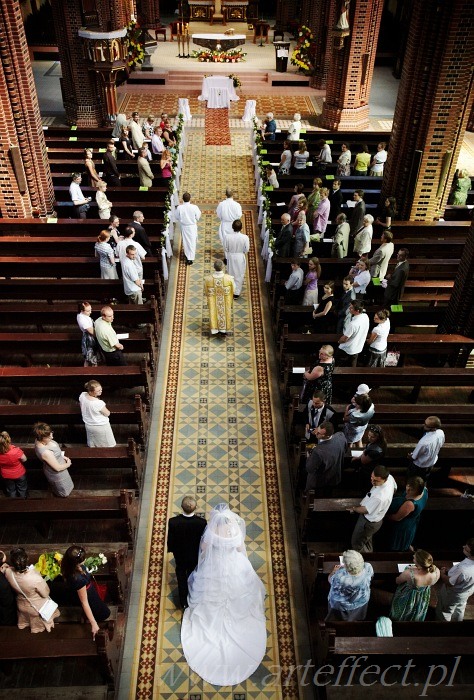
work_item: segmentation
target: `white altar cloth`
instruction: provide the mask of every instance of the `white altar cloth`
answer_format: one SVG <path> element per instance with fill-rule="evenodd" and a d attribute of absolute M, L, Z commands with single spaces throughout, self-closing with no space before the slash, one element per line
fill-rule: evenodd
<path fill-rule="evenodd" d="M 224 76 L 210 76 L 203 78 L 202 86 L 202 93 L 197 99 L 201 101 L 207 101 L 207 108 L 228 108 L 231 101 L 237 101 L 241 98 L 236 94 L 234 85 L 232 79 Z"/>
<path fill-rule="evenodd" d="M 217 50 L 217 45 L 219 44 L 222 51 L 227 51 L 238 46 L 246 44 L 246 35 L 233 34 L 231 35 L 210 33 L 208 34 L 192 34 L 192 41 L 196 44 L 212 50 Z"/>

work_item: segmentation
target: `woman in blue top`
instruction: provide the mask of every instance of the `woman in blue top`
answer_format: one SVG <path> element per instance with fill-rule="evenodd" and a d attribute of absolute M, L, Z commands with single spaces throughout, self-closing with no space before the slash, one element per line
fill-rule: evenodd
<path fill-rule="evenodd" d="M 400 496 L 394 498 L 387 512 L 385 520 L 390 522 L 390 536 L 388 547 L 389 551 L 407 551 L 413 542 L 420 519 L 422 510 L 425 508 L 428 498 L 428 491 L 422 478 L 418 476 L 413 476 L 407 479 L 405 492 Z"/>
<path fill-rule="evenodd" d="M 328 599 L 328 614 L 325 621 L 335 620 L 350 621 L 365 619 L 370 597 L 370 584 L 374 573 L 372 565 L 364 562 L 362 555 L 354 550 L 347 550 L 342 554 L 343 564 L 336 564 L 329 576 L 330 588 Z"/>
<path fill-rule="evenodd" d="M 98 622 L 106 620 L 110 615 L 110 611 L 108 607 L 101 599 L 95 587 L 92 583 L 91 576 L 84 564 L 86 557 L 86 552 L 82 547 L 74 545 L 67 549 L 61 562 L 61 569 L 62 575 L 67 585 L 73 592 L 77 593 L 78 602 L 82 606 L 85 616 L 91 625 L 93 640 L 99 630 Z"/>

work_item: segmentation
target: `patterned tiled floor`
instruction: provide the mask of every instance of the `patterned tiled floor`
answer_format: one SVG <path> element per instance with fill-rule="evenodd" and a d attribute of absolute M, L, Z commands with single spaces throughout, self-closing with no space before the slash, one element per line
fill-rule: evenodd
<path fill-rule="evenodd" d="M 163 425 L 159 428 L 161 441 L 156 470 L 156 494 L 146 551 L 150 552 L 140 608 L 138 612 L 140 645 L 136 647 L 135 668 L 138 676 L 132 678 L 130 697 L 164 700 L 296 700 L 299 691 L 291 682 L 284 687 L 274 676 L 276 666 L 286 669 L 295 664 L 294 613 L 291 608 L 288 554 L 285 550 L 275 438 L 271 413 L 266 409 L 271 400 L 257 265 L 257 243 L 254 238 L 253 212 L 244 211 L 244 227 L 251 240 L 247 277 L 241 297 L 235 304 L 233 334 L 226 337 L 209 337 L 207 307 L 203 294 L 203 277 L 211 271 L 212 262 L 221 252 L 214 209 L 203 206 L 196 262 L 190 268 L 180 259 L 178 269 L 167 381 L 163 389 Z M 217 503 L 227 501 L 246 521 L 248 555 L 267 588 L 266 610 L 268 637 L 267 653 L 256 673 L 241 685 L 231 688 L 213 688 L 191 672 L 183 657 L 180 642 L 181 613 L 175 608 L 176 584 L 173 565 L 164 548 L 166 518 L 178 512 L 182 496 L 195 493 L 199 500 L 198 510 L 204 514 Z M 190 131 L 188 135 L 181 190 L 191 190 L 195 203 L 219 201 L 225 185 L 237 186 L 240 201 L 255 204 L 248 134 L 232 134 L 232 146 L 206 148 L 207 160 L 202 163 L 203 133 Z"/>

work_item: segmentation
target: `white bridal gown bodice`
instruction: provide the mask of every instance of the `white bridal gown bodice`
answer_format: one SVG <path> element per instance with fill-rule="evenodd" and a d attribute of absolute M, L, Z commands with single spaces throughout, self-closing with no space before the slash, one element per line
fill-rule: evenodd
<path fill-rule="evenodd" d="M 209 533 L 204 537 L 199 565 L 189 578 L 189 606 L 185 611 L 182 623 L 181 637 L 184 654 L 191 669 L 211 685 L 230 686 L 243 682 L 258 668 L 266 652 L 266 624 L 264 610 L 265 589 L 262 582 L 254 570 L 246 555 L 241 532 L 230 537 Z"/>

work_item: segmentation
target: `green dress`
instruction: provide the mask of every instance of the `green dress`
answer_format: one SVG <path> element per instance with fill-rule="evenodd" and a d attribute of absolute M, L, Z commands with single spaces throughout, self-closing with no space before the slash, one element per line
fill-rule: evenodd
<path fill-rule="evenodd" d="M 451 197 L 451 205 L 466 205 L 467 197 L 469 192 L 471 188 L 471 179 L 469 176 L 464 178 L 460 178 L 456 180 L 455 187 Z"/>
<path fill-rule="evenodd" d="M 314 215 L 318 207 L 321 197 L 320 190 L 313 191 L 307 198 L 307 222 L 309 226 L 312 233 L 313 225 Z"/>
<path fill-rule="evenodd" d="M 421 497 L 419 500 L 411 499 L 414 509 L 408 516 L 399 521 L 387 521 L 386 525 L 389 525 L 390 535 L 388 547 L 389 551 L 407 551 L 413 542 L 420 519 L 421 513 L 425 507 L 428 499 L 428 490 L 426 486 Z M 392 514 L 397 512 L 406 499 L 406 491 L 402 496 L 398 496 L 394 498 L 386 514 Z"/>
<path fill-rule="evenodd" d="M 393 598 L 389 617 L 394 621 L 424 621 L 426 616 L 429 604 L 431 585 L 417 587 L 413 571 L 410 569 L 410 580 L 402 583 L 398 585 Z"/>

